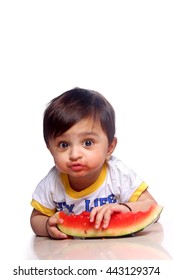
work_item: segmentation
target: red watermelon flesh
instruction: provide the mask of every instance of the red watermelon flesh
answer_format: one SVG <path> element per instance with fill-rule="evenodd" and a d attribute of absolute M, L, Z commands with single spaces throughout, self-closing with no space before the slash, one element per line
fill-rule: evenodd
<path fill-rule="evenodd" d="M 153 223 L 157 220 L 159 216 L 162 211 L 163 207 L 158 205 L 153 205 L 146 211 L 130 212 L 122 213 L 114 213 L 113 212 L 108 228 L 103 230 L 102 223 L 99 229 L 94 228 L 95 223 L 90 221 L 90 212 L 83 212 L 77 215 L 73 214 L 68 215 L 63 212 L 58 213 L 59 218 L 63 220 L 63 223 L 58 225 L 59 230 L 68 235 L 82 238 L 101 237 L 113 237 L 129 235 L 142 230 L 146 227 Z"/>

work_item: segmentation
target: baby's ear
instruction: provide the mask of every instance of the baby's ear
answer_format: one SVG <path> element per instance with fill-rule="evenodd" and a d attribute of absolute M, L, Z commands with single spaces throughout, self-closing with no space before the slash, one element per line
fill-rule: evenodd
<path fill-rule="evenodd" d="M 111 155 L 116 147 L 117 143 L 117 139 L 118 138 L 114 137 L 112 142 L 111 143 L 110 145 L 109 143 L 108 151 L 106 159 L 108 161 L 109 160 Z"/>

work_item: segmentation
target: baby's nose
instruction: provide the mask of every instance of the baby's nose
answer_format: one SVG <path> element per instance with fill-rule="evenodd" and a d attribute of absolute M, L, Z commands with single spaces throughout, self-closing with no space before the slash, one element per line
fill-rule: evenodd
<path fill-rule="evenodd" d="M 71 160 L 75 160 L 82 157 L 82 152 L 80 147 L 75 147 L 77 146 L 73 147 L 72 147 L 70 151 L 70 157 L 69 155 L 70 159 Z"/>

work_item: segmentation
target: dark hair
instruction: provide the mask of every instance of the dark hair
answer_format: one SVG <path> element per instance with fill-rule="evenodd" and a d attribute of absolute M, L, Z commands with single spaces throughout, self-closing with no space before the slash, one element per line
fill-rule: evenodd
<path fill-rule="evenodd" d="M 61 135 L 65 132 L 75 124 L 82 119 L 89 117 L 93 118 L 93 122 L 94 120 L 99 119 L 101 126 L 103 130 L 107 135 L 109 144 L 111 143 L 114 137 L 115 133 L 115 113 L 113 108 L 109 102 L 99 93 L 95 91 L 79 88 L 75 88 L 65 92 L 51 101 L 48 106 L 44 113 L 43 128 L 44 139 L 47 145 L 50 138 L 54 138 Z"/>

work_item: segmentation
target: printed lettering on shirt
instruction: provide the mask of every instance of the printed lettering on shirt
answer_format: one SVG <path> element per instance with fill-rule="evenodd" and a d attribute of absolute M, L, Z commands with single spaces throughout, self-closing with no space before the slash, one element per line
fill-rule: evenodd
<path fill-rule="evenodd" d="M 116 199 L 114 194 L 111 194 L 107 197 L 102 197 L 94 199 L 93 203 L 91 199 L 85 199 L 84 202 L 84 206 L 83 211 L 85 211 L 89 212 L 95 207 L 101 206 L 108 203 L 108 204 L 115 203 L 116 203 Z M 57 211 L 63 211 L 69 213 L 73 213 L 73 210 L 75 206 L 75 204 L 72 204 L 68 205 L 65 201 L 63 202 L 55 202 L 54 200 L 54 202 L 56 206 Z"/>
<path fill-rule="evenodd" d="M 55 201 L 53 202 L 57 205 L 56 206 L 57 211 L 62 211 L 66 212 L 73 213 L 73 209 L 75 205 L 73 204 L 69 205 L 65 203 L 67 202 L 55 202 Z"/>
<path fill-rule="evenodd" d="M 86 211 L 90 212 L 93 208 L 94 207 L 101 206 L 108 203 L 108 204 L 112 203 L 116 203 L 116 199 L 114 194 L 110 194 L 108 197 L 104 197 L 98 198 L 94 200 L 94 204 L 93 206 L 89 205 L 91 204 L 91 200 L 85 200 L 85 211 Z"/>

